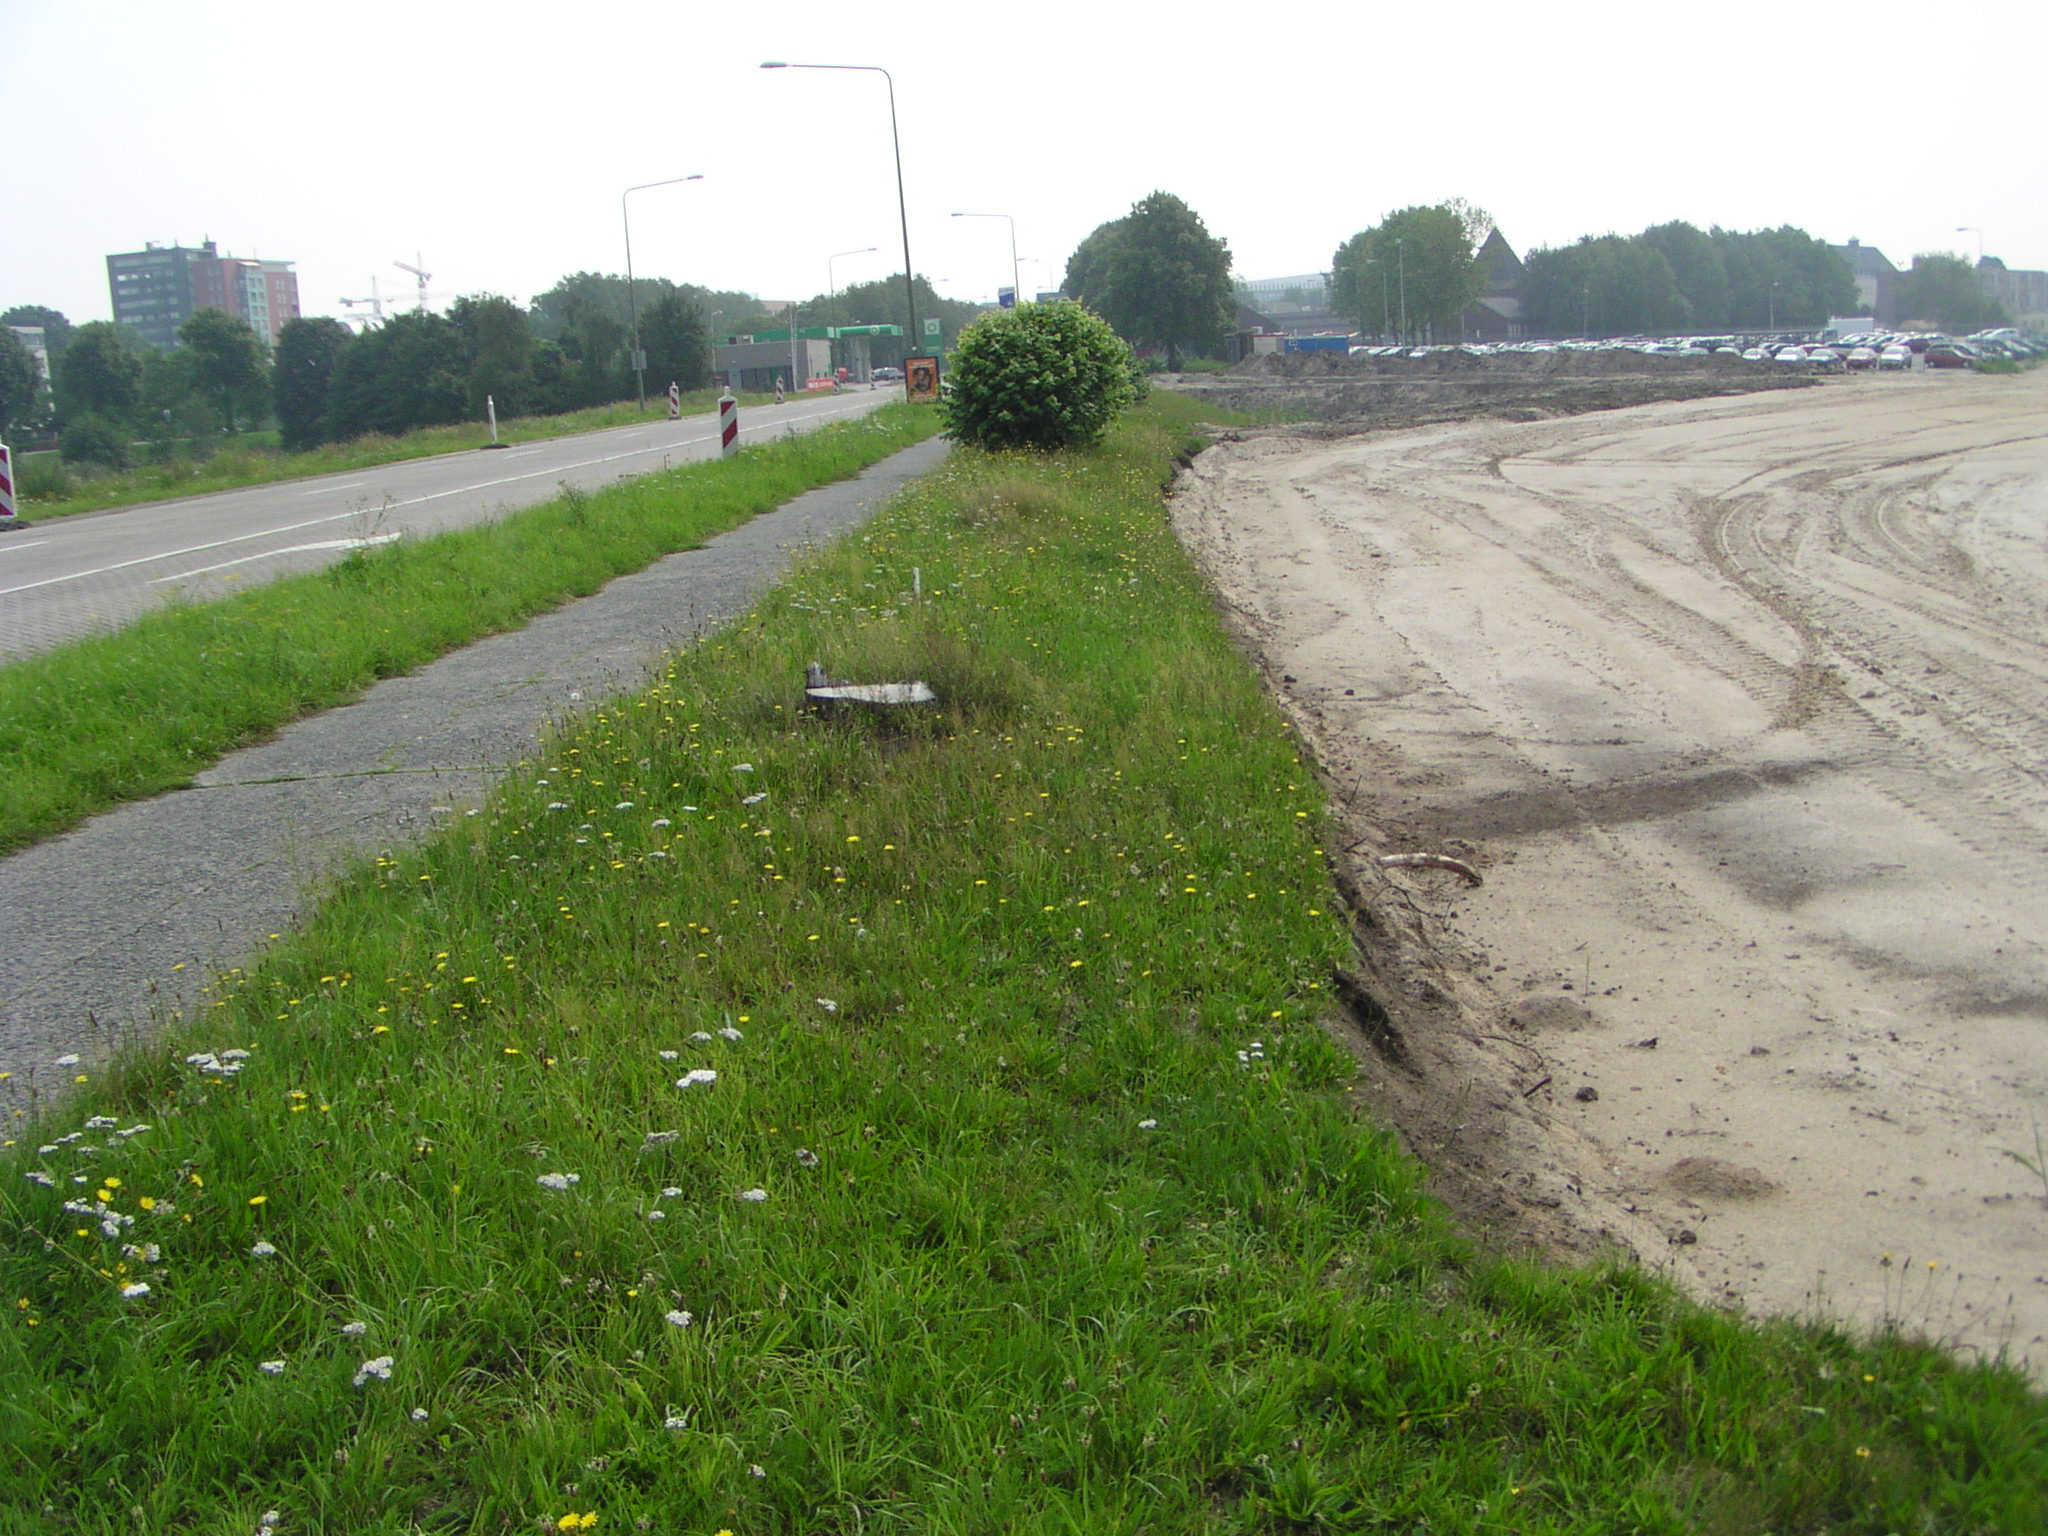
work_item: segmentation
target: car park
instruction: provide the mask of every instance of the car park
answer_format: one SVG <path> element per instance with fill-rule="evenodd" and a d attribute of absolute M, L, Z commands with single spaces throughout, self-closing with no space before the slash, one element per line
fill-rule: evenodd
<path fill-rule="evenodd" d="M 1945 369 L 1969 369 L 1977 367 L 1982 360 L 1981 354 L 1974 348 L 1965 343 L 1944 339 L 1931 342 L 1923 353 L 1923 358 L 1927 367 Z"/>
<path fill-rule="evenodd" d="M 1844 360 L 1846 368 L 1851 371 L 1866 371 L 1873 370 L 1878 366 L 1879 354 L 1877 350 L 1867 345 L 1860 345 L 1851 349 Z"/>

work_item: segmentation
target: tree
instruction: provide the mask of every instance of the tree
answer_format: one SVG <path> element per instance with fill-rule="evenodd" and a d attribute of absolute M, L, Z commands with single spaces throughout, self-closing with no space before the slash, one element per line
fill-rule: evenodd
<path fill-rule="evenodd" d="M 230 434 L 238 430 L 237 405 L 251 405 L 253 415 L 267 397 L 264 347 L 247 321 L 214 307 L 199 309 L 181 324 L 178 335 L 183 348 L 190 356 L 194 386 L 213 403 Z"/>
<path fill-rule="evenodd" d="M 641 332 L 649 377 L 658 393 L 673 381 L 686 390 L 702 387 L 710 375 L 710 358 L 701 311 L 678 291 L 665 292 L 642 316 Z"/>
<path fill-rule="evenodd" d="M 1120 219 L 1102 223 L 1084 239 L 1069 258 L 1063 283 L 1063 290 L 1069 298 L 1097 307 L 1101 285 L 1106 277 L 1111 255 L 1126 221 Z"/>
<path fill-rule="evenodd" d="M 1134 205 L 1129 215 L 1112 226 L 1099 227 L 1077 251 L 1083 299 L 1132 343 L 1166 350 L 1168 368 L 1178 370 L 1183 348 L 1195 350 L 1218 347 L 1235 314 L 1227 241 L 1209 234 L 1200 218 L 1178 197 L 1157 191 Z M 1075 260 L 1069 259 L 1069 282 L 1077 276 Z"/>
<path fill-rule="evenodd" d="M 1361 330 L 1381 332 L 1390 324 L 1406 336 L 1423 335 L 1446 338 L 1456 332 L 1462 314 L 1485 290 L 1488 270 L 1478 253 L 1493 225 L 1485 212 L 1460 199 L 1441 204 L 1406 208 L 1389 215 L 1380 224 L 1353 236 L 1336 250 L 1332 259 L 1333 300 L 1339 312 L 1357 320 Z"/>
<path fill-rule="evenodd" d="M 457 423 L 467 418 L 467 367 L 459 332 L 447 318 L 428 312 L 407 312 L 356 338 L 340 354 L 329 393 L 328 436 L 338 440 L 375 432 L 395 435 L 417 427 Z"/>
<path fill-rule="evenodd" d="M 0 325 L 0 439 L 4 439 L 11 428 L 31 421 L 37 416 L 42 392 L 41 374 L 34 354 L 12 330 Z"/>
<path fill-rule="evenodd" d="M 491 294 L 457 298 L 447 316 L 461 337 L 466 363 L 470 414 L 478 419 L 484 416 L 488 397 L 504 415 L 525 414 L 533 408 L 530 364 L 533 338 L 527 313 L 508 300 Z"/>
<path fill-rule="evenodd" d="M 1962 333 L 2011 322 L 2007 312 L 1986 291 L 1975 269 L 1962 258 L 1940 253 L 1917 254 L 1902 281 L 1899 301 L 1901 314 L 1915 320 L 1932 323 L 1944 331 Z"/>
<path fill-rule="evenodd" d="M 17 305 L 0 314 L 0 326 L 41 327 L 44 332 L 44 345 L 52 366 L 68 345 L 75 328 L 61 312 L 46 306 L 34 305 Z"/>
<path fill-rule="evenodd" d="M 282 327 L 272 375 L 272 401 L 283 447 L 299 452 L 317 446 L 325 437 L 330 390 L 340 356 L 353 339 L 346 326 L 331 318 L 294 318 Z"/>
<path fill-rule="evenodd" d="M 55 364 L 54 397 L 60 425 L 79 415 L 93 414 L 119 426 L 130 423 L 138 404 L 142 373 L 141 358 L 112 322 L 91 322 L 76 329 L 61 359 Z"/>
<path fill-rule="evenodd" d="M 1098 440 L 1114 417 L 1133 400 L 1134 361 L 1129 348 L 1102 319 L 1073 301 L 1052 301 L 987 312 L 961 332 L 951 358 L 950 388 L 941 405 L 949 434 L 960 442 L 989 451 L 1020 449 L 1046 451 L 1085 446 Z"/>

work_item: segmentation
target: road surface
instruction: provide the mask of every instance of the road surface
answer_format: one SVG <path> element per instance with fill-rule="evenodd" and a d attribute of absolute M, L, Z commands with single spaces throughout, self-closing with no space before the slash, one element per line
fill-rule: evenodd
<path fill-rule="evenodd" d="M 525 444 L 498 451 L 474 451 L 50 521 L 0 536 L 0 661 L 16 659 L 117 626 L 171 600 L 203 600 L 282 575 L 320 568 L 359 546 L 468 526 L 550 498 L 565 484 L 589 491 L 623 478 L 717 455 L 716 415 L 644 424 Z M 895 389 L 796 397 L 783 405 L 748 408 L 741 415 L 742 442 L 851 418 L 901 397 Z"/>
<path fill-rule="evenodd" d="M 1794 394 L 1651 406 L 1532 424 L 1473 423 L 1328 441 L 1260 436 L 1204 454 L 1175 515 L 1319 753 L 1360 859 L 1350 873 L 1382 916 L 1379 984 L 1407 1033 L 1411 1065 L 1370 1088 L 1493 1221 L 1530 1231 L 1563 1217 L 1627 1243 L 1708 1294 L 1753 1308 L 1903 1322 L 1969 1349 L 2010 1349 L 2048 1377 L 2048 1169 L 2029 1171 L 2048 1132 L 2048 371 L 2012 379 L 1938 374 L 1846 380 Z M 1449 851 L 1480 867 L 1479 889 L 1444 871 L 1382 868 L 1378 854 Z"/>

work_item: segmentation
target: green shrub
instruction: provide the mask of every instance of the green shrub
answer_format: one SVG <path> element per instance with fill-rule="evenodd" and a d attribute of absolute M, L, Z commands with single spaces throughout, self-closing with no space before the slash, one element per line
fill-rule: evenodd
<path fill-rule="evenodd" d="M 986 314 L 962 331 L 953 357 L 943 409 L 948 432 L 957 441 L 989 451 L 1016 449 L 1047 451 L 1090 445 L 1100 439 L 1110 423 L 1133 399 L 1131 350 L 1101 318 L 1072 301 L 1048 301 Z"/>
<path fill-rule="evenodd" d="M 66 464 L 91 463 L 114 469 L 126 468 L 129 462 L 127 434 L 106 419 L 90 413 L 80 415 L 65 425 L 60 434 L 60 451 Z"/>
<path fill-rule="evenodd" d="M 63 500 L 72 495 L 76 487 L 76 478 L 55 453 L 38 453 L 18 460 L 17 488 L 24 501 Z"/>

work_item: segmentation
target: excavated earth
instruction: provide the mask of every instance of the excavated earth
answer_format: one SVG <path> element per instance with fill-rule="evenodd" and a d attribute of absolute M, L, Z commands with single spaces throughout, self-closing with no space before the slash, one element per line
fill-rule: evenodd
<path fill-rule="evenodd" d="M 2048 371 L 2004 378 L 1922 373 L 1829 380 L 1811 389 L 1728 368 L 1662 369 L 1524 374 L 1520 397 L 1482 368 L 1422 375 L 1283 366 L 1202 384 L 1217 396 L 1328 387 L 1333 399 L 1317 425 L 1225 433 L 1182 477 L 1174 524 L 1318 760 L 1342 834 L 1334 853 L 1359 945 L 1359 1098 L 1401 1130 L 1449 1200 L 1494 1236 L 1556 1252 L 1622 1247 L 1702 1295 L 1751 1310 L 1908 1328 L 1965 1351 L 2001 1352 L 2048 1377 Z M 1585 410 L 1594 388 L 1625 386 L 1658 403 Z M 1447 866 L 1385 866 L 1382 856 L 1419 852 L 1462 860 L 1483 884 Z"/>

